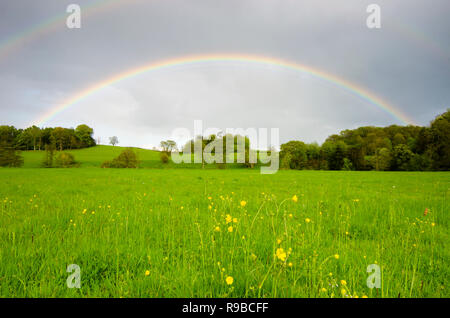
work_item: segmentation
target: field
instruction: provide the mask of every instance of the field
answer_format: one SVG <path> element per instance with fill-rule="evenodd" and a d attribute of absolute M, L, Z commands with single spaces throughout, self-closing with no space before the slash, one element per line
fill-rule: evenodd
<path fill-rule="evenodd" d="M 43 153 L 25 152 L 25 168 L 0 169 L 0 297 L 352 297 L 450 297 L 449 203 L 450 180 L 448 173 L 423 173 L 316 171 L 280 171 L 274 175 L 261 175 L 257 169 L 148 169 L 161 167 L 157 152 L 141 150 L 140 156 L 146 169 L 97 169 L 101 162 L 118 154 L 121 149 L 103 146 L 73 152 L 82 167 L 69 169 L 37 169 Z M 367 268 L 372 263 L 381 267 L 381 288 L 367 288 Z M 81 269 L 81 288 L 67 288 L 68 264 L 78 264 Z"/>

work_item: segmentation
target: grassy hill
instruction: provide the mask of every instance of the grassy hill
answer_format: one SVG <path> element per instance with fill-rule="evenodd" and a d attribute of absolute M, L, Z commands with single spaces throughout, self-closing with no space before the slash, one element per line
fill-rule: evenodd
<path fill-rule="evenodd" d="M 100 167 L 101 163 L 106 160 L 110 160 L 116 157 L 125 149 L 124 147 L 100 145 L 95 147 L 63 151 L 73 154 L 76 161 L 80 163 L 81 167 Z M 159 156 L 159 152 L 156 151 L 138 148 L 132 148 L 138 154 L 142 167 L 157 167 L 162 165 Z M 45 155 L 45 151 L 25 151 L 21 153 L 24 158 L 24 168 L 40 168 Z"/>
<path fill-rule="evenodd" d="M 73 154 L 80 167 L 87 168 L 99 168 L 104 161 L 111 160 L 119 155 L 126 147 L 113 146 L 99 145 L 94 147 L 74 150 L 67 150 L 63 151 Z M 201 168 L 201 164 L 176 164 L 172 162 L 165 164 L 162 163 L 160 159 L 160 152 L 157 151 L 139 148 L 132 148 L 137 154 L 140 161 L 140 168 L 154 168 L 158 169 L 167 168 Z M 45 151 L 24 151 L 20 154 L 24 157 L 24 168 L 40 168 L 45 155 Z M 227 168 L 240 168 L 241 164 L 227 164 Z M 216 169 L 217 165 L 214 164 L 208 165 L 205 167 L 211 169 Z"/>

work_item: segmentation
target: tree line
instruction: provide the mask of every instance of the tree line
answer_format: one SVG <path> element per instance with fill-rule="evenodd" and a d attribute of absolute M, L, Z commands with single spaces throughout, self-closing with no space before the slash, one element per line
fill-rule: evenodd
<path fill-rule="evenodd" d="M 328 137 L 322 145 L 294 140 L 280 145 L 280 169 L 344 170 L 445 171 L 450 170 L 450 109 L 445 112 L 438 116 L 426 127 L 409 125 L 405 126 L 392 125 L 387 127 L 379 127 L 367 126 L 349 130 L 345 130 Z M 19 166 L 23 165 L 23 159 L 20 155 L 19 150 L 46 150 L 47 155 L 43 165 L 48 167 L 53 165 L 53 152 L 95 146 L 96 144 L 93 138 L 93 129 L 86 125 L 79 125 L 75 129 L 58 127 L 54 128 L 40 128 L 33 126 L 26 129 L 17 129 L 13 126 L 0 126 L 0 166 Z M 237 141 L 240 136 L 227 135 L 223 136 L 210 135 L 212 136 L 198 136 L 185 144 L 182 151 L 189 149 L 194 153 L 194 145 L 200 144 L 202 150 L 218 141 L 222 141 L 223 153 L 225 157 L 227 144 L 231 139 L 237 152 Z M 131 154 L 133 150 L 129 149 L 117 158 L 103 163 L 101 167 L 137 167 L 139 160 Z M 161 142 L 161 161 L 167 163 L 170 159 L 171 152 L 176 149 L 176 143 L 170 140 Z M 73 158 L 60 154 L 55 162 L 60 166 L 72 166 L 76 163 Z M 244 167 L 253 168 L 253 164 L 249 162 L 250 142 L 248 137 L 244 137 L 245 160 Z M 119 142 L 116 136 L 110 138 L 110 143 L 114 145 Z M 219 167 L 226 166 L 220 163 Z"/>
<path fill-rule="evenodd" d="M 94 132 L 92 128 L 83 124 L 73 128 L 54 127 L 40 128 L 36 126 L 32 126 L 25 129 L 18 129 L 13 126 L 1 125 L 0 128 L 0 166 L 20 166 L 24 163 L 19 151 L 26 150 L 46 150 L 51 151 L 56 150 L 61 151 L 65 150 L 85 148 L 95 146 L 96 142 L 92 136 Z"/>
<path fill-rule="evenodd" d="M 92 128 L 83 124 L 73 128 L 53 127 L 40 128 L 34 125 L 25 129 L 18 129 L 13 126 L 4 125 L 0 126 L 0 143 L 5 144 L 17 150 L 44 150 L 46 145 L 54 144 L 56 149 L 60 150 L 75 149 L 90 147 L 95 146 L 96 142 L 92 136 L 94 132 Z"/>
<path fill-rule="evenodd" d="M 229 153 L 234 157 L 231 159 L 237 159 L 238 153 L 243 155 L 243 167 L 253 168 L 255 165 L 250 159 L 250 141 L 248 136 L 235 135 L 231 134 L 212 134 L 208 136 L 203 136 L 199 135 L 185 143 L 180 152 L 183 153 L 188 152 L 193 156 L 195 156 L 196 148 L 203 154 L 208 147 L 208 153 L 215 155 L 221 153 L 222 159 L 222 163 L 216 163 L 217 167 L 222 169 L 225 168 L 227 160 L 227 147 L 231 148 L 233 153 Z M 160 146 L 161 150 L 160 154 L 160 158 L 163 163 L 168 163 L 172 152 L 177 150 L 177 145 L 175 141 L 171 140 L 167 140 L 165 141 L 161 141 Z M 202 168 L 206 164 L 204 155 L 201 156 Z"/>
<path fill-rule="evenodd" d="M 448 171 L 450 167 L 450 109 L 446 112 L 436 117 L 428 127 L 412 126 L 401 126 L 393 125 L 386 127 L 360 127 L 356 129 L 342 131 L 338 134 L 330 135 L 320 147 L 317 143 L 307 144 L 301 141 L 290 141 L 280 146 L 280 168 L 292 169 L 339 170 L 381 170 L 404 171 Z"/>

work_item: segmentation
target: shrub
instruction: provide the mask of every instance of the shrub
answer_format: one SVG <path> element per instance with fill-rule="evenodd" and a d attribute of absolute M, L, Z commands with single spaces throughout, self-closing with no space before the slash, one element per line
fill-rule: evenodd
<path fill-rule="evenodd" d="M 160 154 L 160 158 L 162 163 L 167 164 L 169 161 L 169 156 L 167 152 L 163 151 Z"/>
<path fill-rule="evenodd" d="M 111 161 L 107 160 L 105 161 L 101 164 L 101 168 L 111 168 Z"/>
<path fill-rule="evenodd" d="M 136 154 L 132 149 L 133 148 L 126 148 L 126 149 L 122 151 L 118 157 L 113 159 L 112 161 L 106 161 L 102 163 L 101 167 L 104 168 L 138 168 L 139 164 L 139 161 Z"/>
<path fill-rule="evenodd" d="M 56 165 L 57 167 L 66 168 L 74 167 L 76 164 L 76 162 L 73 155 L 69 153 L 59 153 L 57 157 L 56 158 Z"/>

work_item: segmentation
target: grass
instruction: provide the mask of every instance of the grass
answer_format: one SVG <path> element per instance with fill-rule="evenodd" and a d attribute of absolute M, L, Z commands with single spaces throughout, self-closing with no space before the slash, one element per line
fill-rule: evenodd
<path fill-rule="evenodd" d="M 96 168 L 100 167 L 101 163 L 107 160 L 111 160 L 119 155 L 124 149 L 123 147 L 117 147 L 100 145 L 95 147 L 73 150 L 64 151 L 74 155 L 75 159 L 80 163 L 82 168 Z M 158 168 L 163 165 L 160 160 L 159 153 L 160 152 L 156 151 L 138 148 L 133 148 L 141 161 L 141 167 L 145 168 L 152 167 Z M 45 151 L 25 151 L 20 154 L 24 157 L 24 168 L 39 168 L 42 166 L 42 162 L 45 155 Z"/>
<path fill-rule="evenodd" d="M 116 154 L 118 147 L 98 147 L 76 151 L 76 159 L 82 161 L 81 168 L 65 169 L 0 169 L 0 297 L 355 297 L 449 297 L 449 185 L 448 173 L 343 172 L 321 171 L 280 171 L 274 175 L 261 175 L 258 170 L 236 169 L 93 169 L 98 163 Z M 382 272 L 381 289 L 369 289 L 366 284 L 369 264 L 378 264 Z M 68 289 L 66 285 L 68 264 L 78 264 L 81 269 L 81 288 Z M 34 153 L 25 153 L 25 166 L 30 167 L 42 160 Z M 159 153 L 142 151 L 141 157 L 148 163 L 159 161 Z M 234 277 L 231 286 L 226 283 L 226 277 Z M 426 207 L 430 212 L 424 217 Z"/>
<path fill-rule="evenodd" d="M 84 168 L 99 168 L 104 161 L 111 160 L 119 155 L 125 148 L 117 146 L 113 147 L 113 146 L 100 145 L 95 147 L 63 151 L 73 154 L 77 162 Z M 160 152 L 157 151 L 139 148 L 132 148 L 136 153 L 140 162 L 140 168 L 166 169 L 169 168 L 197 169 L 203 166 L 200 164 L 196 164 L 186 163 L 176 164 L 171 161 L 169 163 L 163 164 L 160 159 Z M 20 153 L 24 159 L 24 168 L 41 168 L 43 160 L 45 156 L 45 151 L 24 151 Z M 226 164 L 228 168 L 241 168 L 242 164 L 230 163 L 231 164 Z M 206 169 L 217 169 L 216 165 L 210 164 L 212 165 L 205 165 Z M 55 152 L 56 155 L 59 152 Z"/>

